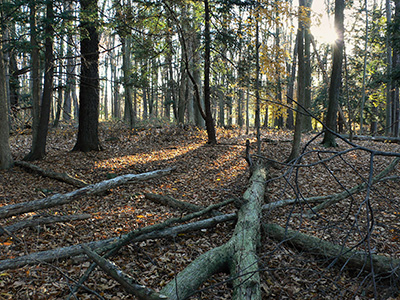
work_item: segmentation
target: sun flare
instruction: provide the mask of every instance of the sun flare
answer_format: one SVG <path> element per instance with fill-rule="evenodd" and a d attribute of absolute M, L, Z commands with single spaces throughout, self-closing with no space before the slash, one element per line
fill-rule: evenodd
<path fill-rule="evenodd" d="M 338 37 L 338 35 L 336 31 L 333 27 L 328 24 L 321 24 L 320 26 L 314 27 L 311 28 L 311 31 L 316 41 L 320 43 L 329 44 L 333 44 L 336 40 Z"/>

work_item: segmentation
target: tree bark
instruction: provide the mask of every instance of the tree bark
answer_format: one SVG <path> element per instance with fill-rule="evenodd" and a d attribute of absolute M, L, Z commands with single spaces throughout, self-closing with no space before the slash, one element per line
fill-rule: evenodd
<path fill-rule="evenodd" d="M 53 46 L 54 30 L 52 22 L 54 21 L 53 1 L 47 1 L 46 8 L 46 14 L 47 22 L 45 26 L 45 32 L 46 36 L 45 43 L 45 69 L 43 93 L 42 98 L 42 102 L 40 106 L 40 113 L 38 126 L 36 131 L 32 133 L 36 135 L 33 139 L 31 151 L 24 158 L 24 160 L 33 161 L 33 160 L 42 159 L 46 153 L 46 142 L 48 131 L 51 103 L 53 95 L 53 88 L 54 70 L 53 59 L 54 61 Z"/>
<path fill-rule="evenodd" d="M 209 2 L 208 0 L 204 0 L 205 11 L 205 15 L 204 19 L 205 27 L 204 35 L 205 43 L 204 68 L 204 97 L 205 111 L 206 119 L 205 117 L 206 128 L 208 139 L 207 143 L 213 145 L 217 144 L 215 129 L 214 121 L 212 115 L 211 107 L 210 90 L 210 50 L 211 46 L 210 27 L 210 15 Z"/>
<path fill-rule="evenodd" d="M 233 280 L 234 289 L 232 299 L 261 299 L 261 296 L 256 249 L 259 242 L 260 234 L 261 207 L 264 200 L 265 186 L 267 171 L 265 167 L 257 165 L 250 180 L 250 186 L 246 191 L 243 197 L 243 202 L 238 214 L 238 220 L 232 237 L 226 244 L 208 251 L 199 257 L 180 273 L 169 283 L 162 289 L 161 294 L 168 296 L 170 300 L 177 299 L 185 299 L 195 292 L 198 287 L 209 277 L 217 272 L 229 270 Z"/>
<path fill-rule="evenodd" d="M 298 52 L 297 50 L 298 58 L 298 65 L 297 88 L 297 108 L 295 120 L 295 127 L 291 153 L 288 158 L 288 161 L 296 160 L 299 155 L 300 151 L 301 138 L 303 127 L 303 122 L 304 118 L 303 114 L 304 110 L 303 111 L 305 92 L 305 82 L 304 71 L 305 67 L 304 60 L 304 27 L 301 21 L 299 19 L 299 27 L 297 35 L 297 40 Z M 304 6 L 304 0 L 299 3 Z"/>
<path fill-rule="evenodd" d="M 15 258 L 2 260 L 0 262 L 0 270 L 14 269 L 28 265 L 33 265 L 38 264 L 41 262 L 50 262 L 54 260 L 63 259 L 79 255 L 83 253 L 82 244 L 33 253 Z M 132 242 L 141 242 L 149 239 L 166 238 L 175 236 L 182 233 L 192 232 L 198 230 L 214 227 L 216 224 L 235 220 L 236 218 L 236 214 L 232 213 L 194 222 L 173 227 L 154 231 L 143 234 L 136 235 L 128 241 Z M 128 234 L 122 236 L 83 244 L 94 250 L 101 248 L 107 250 L 113 248 L 115 244 L 126 238 Z M 139 230 L 143 231 L 143 228 Z"/>
<path fill-rule="evenodd" d="M 97 23 L 98 13 L 97 0 L 81 0 L 81 11 L 80 15 L 81 21 L 81 67 L 80 86 L 79 127 L 77 141 L 72 151 L 81 151 L 86 152 L 94 150 L 98 151 L 102 149 L 99 141 L 98 130 L 99 104 L 99 93 L 100 89 L 99 84 L 99 36 L 97 30 Z"/>
<path fill-rule="evenodd" d="M 10 149 L 9 142 L 9 133 L 8 110 L 8 105 L 6 86 L 6 81 L 3 79 L 6 78 L 6 70 L 4 65 L 4 61 L 3 42 L 0 42 L 0 76 L 3 80 L 0 80 L 0 169 L 7 169 L 13 166 L 13 160 Z M 3 28 L 0 28 L 0 41 L 3 41 Z M 0 16 L 3 17 L 1 10 L 0 12 Z M 0 2 L 2 5 L 3 1 Z"/>
<path fill-rule="evenodd" d="M 89 214 L 82 214 L 78 215 L 56 216 L 43 217 L 37 218 L 21 221 L 11 225 L 1 228 L 0 229 L 0 235 L 8 232 L 14 232 L 27 227 L 33 227 L 41 225 L 57 223 L 64 222 L 68 222 L 77 220 L 81 220 L 90 218 L 92 216 Z"/>
<path fill-rule="evenodd" d="M 35 172 L 45 177 L 47 177 L 55 179 L 59 181 L 67 183 L 77 187 L 83 187 L 89 184 L 81 180 L 74 178 L 69 175 L 65 173 L 53 172 L 55 171 L 49 170 L 45 170 L 37 166 L 27 162 L 21 161 L 16 161 L 15 164 L 16 165 Z"/>
<path fill-rule="evenodd" d="M 326 127 L 330 130 L 325 130 L 324 137 L 322 143 L 325 147 L 333 147 L 337 146 L 334 133 L 332 132 L 336 132 L 337 118 L 337 113 L 339 104 L 339 100 L 341 84 L 341 78 L 343 57 L 344 41 L 344 9 L 345 7 L 344 0 L 335 0 L 335 26 L 337 31 L 338 37 L 334 44 L 333 57 L 333 62 L 331 80 L 329 88 L 328 97 L 329 97 L 328 104 L 328 108 L 326 116 Z"/>
<path fill-rule="evenodd" d="M 175 168 L 170 168 L 138 174 L 130 174 L 124 175 L 108 180 L 106 180 L 96 184 L 92 184 L 77 190 L 64 194 L 56 194 L 50 197 L 45 198 L 28 202 L 19 203 L 0 207 L 0 219 L 24 213 L 65 204 L 69 203 L 82 196 L 98 194 L 120 185 L 155 178 L 169 174 Z"/>
<path fill-rule="evenodd" d="M 336 245 L 318 238 L 310 236 L 306 234 L 286 228 L 282 228 L 281 226 L 274 224 L 265 224 L 263 227 L 265 233 L 270 237 L 280 242 L 284 241 L 286 243 L 298 249 L 306 251 L 313 255 L 325 258 L 328 260 L 334 260 L 336 264 L 348 268 L 358 271 L 364 270 L 371 271 L 372 267 L 376 275 L 383 276 L 389 276 L 397 279 L 400 274 L 397 267 L 400 263 L 400 259 L 395 259 L 381 255 L 377 255 L 362 251 L 355 251 L 341 245 Z"/>
<path fill-rule="evenodd" d="M 159 294 L 153 290 L 142 285 L 137 284 L 132 277 L 128 275 L 121 270 L 114 264 L 108 260 L 102 257 L 96 253 L 86 246 L 82 244 L 82 248 L 87 255 L 109 275 L 122 285 L 125 290 L 142 300 L 156 300 L 167 299 L 167 297 Z"/>

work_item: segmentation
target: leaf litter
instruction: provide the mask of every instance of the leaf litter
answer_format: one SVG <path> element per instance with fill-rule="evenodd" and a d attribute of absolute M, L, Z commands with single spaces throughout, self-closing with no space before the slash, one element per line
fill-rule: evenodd
<path fill-rule="evenodd" d="M 70 204 L 1 220 L 3 227 L 34 216 L 63 215 L 89 213 L 90 219 L 25 228 L 15 233 L 22 244 L 5 235 L 0 236 L 1 259 L 13 258 L 30 253 L 114 237 L 142 227 L 162 222 L 169 218 L 182 216 L 182 212 L 152 202 L 144 198 L 144 193 L 154 193 L 166 195 L 201 206 L 206 206 L 234 197 L 240 197 L 246 189 L 249 173 L 244 157 L 245 141 L 249 138 L 255 150 L 255 134 L 246 135 L 239 129 L 217 131 L 219 143 L 216 147 L 206 146 L 206 132 L 193 127 L 170 126 L 132 131 L 120 125 L 101 124 L 101 138 L 104 151 L 86 153 L 70 152 L 75 142 L 76 129 L 68 127 L 49 134 L 46 158 L 33 163 L 42 168 L 70 174 L 89 183 L 94 183 L 128 173 L 140 173 L 176 165 L 177 170 L 168 176 L 119 187 L 101 195 L 83 197 Z M 363 272 L 357 273 L 331 265 L 329 261 L 263 236 L 259 251 L 263 299 L 370 299 L 374 295 L 369 281 Z M 193 260 L 203 253 L 226 242 L 230 237 L 234 224 L 219 224 L 211 229 L 179 235 L 172 239 L 150 240 L 124 247 L 112 261 L 141 284 L 159 290 Z M 367 209 L 363 202 L 366 196 L 364 192 L 342 201 L 320 212 L 318 216 L 310 217 L 305 216 L 311 205 L 296 204 L 265 212 L 263 221 L 278 224 L 310 234 L 331 242 L 361 249 L 367 245 L 362 240 L 368 232 Z M 299 173 L 269 182 L 266 201 L 274 201 L 293 198 L 300 194 L 304 198 L 341 192 L 358 184 L 368 177 L 369 155 L 360 151 L 354 151 L 328 161 L 326 165 L 320 164 L 307 168 L 299 168 Z M 65 299 L 90 264 L 84 256 L 6 271 L 0 274 L 0 299 Z M 388 180 L 376 184 L 370 195 L 375 224 L 368 246 L 376 253 L 398 258 L 400 253 L 399 241 L 400 237 L 400 191 L 398 181 Z M 65 193 L 75 189 L 70 185 L 28 172 L 15 166 L 12 170 L 0 171 L 0 206 L 38 199 L 57 193 Z M 263 130 L 262 156 L 282 162 L 289 156 L 291 133 L 285 131 Z M 135 299 L 97 268 L 84 284 L 105 299 Z M 198 299 L 231 299 L 231 282 L 226 274 L 217 274 L 208 280 L 194 297 Z M 18 135 L 11 138 L 12 153 L 17 161 L 29 151 L 30 135 Z M 330 155 L 318 151 L 325 151 L 316 139 L 308 148 L 313 150 L 301 161 L 309 164 Z M 395 144 L 359 141 L 359 145 L 383 151 L 399 152 L 399 146 Z M 376 157 L 374 175 L 383 170 L 390 162 L 390 157 Z M 77 295 L 78 299 L 97 299 L 95 295 L 81 289 Z M 272 169 L 272 177 L 276 178 L 286 173 L 287 168 Z M 220 210 L 225 213 L 235 211 L 235 207 L 231 205 Z M 338 151 L 348 149 L 347 145 L 340 141 Z M 303 144 L 310 139 L 312 135 L 303 135 Z M 390 297 L 382 289 L 378 292 L 384 298 Z M 398 168 L 389 175 L 400 176 Z"/>

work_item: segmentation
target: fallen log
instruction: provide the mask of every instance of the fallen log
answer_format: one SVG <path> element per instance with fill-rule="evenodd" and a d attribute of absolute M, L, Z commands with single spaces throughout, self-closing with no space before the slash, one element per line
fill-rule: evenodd
<path fill-rule="evenodd" d="M 258 258 L 256 252 L 260 237 L 260 226 L 262 210 L 261 208 L 264 200 L 265 186 L 267 175 L 267 167 L 257 164 L 253 170 L 250 180 L 250 185 L 243 197 L 242 205 L 238 212 L 237 223 L 232 237 L 227 243 L 219 247 L 213 249 L 203 254 L 191 263 L 162 289 L 160 293 L 167 296 L 170 300 L 181 299 L 185 299 L 195 292 L 201 284 L 213 274 L 228 269 L 233 279 L 233 292 L 232 299 L 237 300 L 241 299 L 256 300 L 261 299 L 260 279 L 258 271 Z"/>
<path fill-rule="evenodd" d="M 52 196 L 37 200 L 9 205 L 0 207 L 0 218 L 4 218 L 38 210 L 66 204 L 71 202 L 82 196 L 99 194 L 117 186 L 129 183 L 146 180 L 163 176 L 172 172 L 176 168 L 168 168 L 166 169 L 159 170 L 138 174 L 128 174 L 120 176 L 94 184 L 89 185 L 74 191 L 64 194 L 56 194 Z"/>
<path fill-rule="evenodd" d="M 58 180 L 59 181 L 67 183 L 77 187 L 83 187 L 89 185 L 85 181 L 75 178 L 65 173 L 61 173 L 50 170 L 45 170 L 33 164 L 23 161 L 15 161 L 14 164 L 18 166 L 40 174 L 42 176 Z"/>
<path fill-rule="evenodd" d="M 157 203 L 174 208 L 176 208 L 182 210 L 191 211 L 193 212 L 201 210 L 205 208 L 194 204 L 177 200 L 170 196 L 166 196 L 152 193 L 146 193 L 144 194 L 145 198 Z"/>
<path fill-rule="evenodd" d="M 0 260 L 0 270 L 16 269 L 28 265 L 40 264 L 42 262 L 51 262 L 55 260 L 64 259 L 83 254 L 82 244 L 88 247 L 92 250 L 98 251 L 100 249 L 107 251 L 114 248 L 117 243 L 139 242 L 151 239 L 174 237 L 174 236 L 203 229 L 211 228 L 220 223 L 236 220 L 236 214 L 232 213 L 213 217 L 195 222 L 164 229 L 154 231 L 143 234 L 140 232 L 144 230 L 144 228 L 137 230 L 140 234 L 136 234 L 129 233 L 120 237 L 118 237 L 81 244 L 33 253 L 11 259 Z M 128 240 L 126 236 L 131 234 L 132 238 Z"/>
<path fill-rule="evenodd" d="M 96 253 L 85 246 L 82 246 L 83 249 L 88 256 L 104 271 L 122 285 L 125 290 L 142 300 L 164 300 L 168 297 L 159 294 L 153 290 L 142 285 L 136 283 L 133 278 L 122 271 L 116 265 L 100 256 Z"/>
<path fill-rule="evenodd" d="M 357 135 L 353 135 L 352 138 L 354 140 L 368 141 L 372 141 L 388 143 L 400 143 L 400 138 L 396 137 L 380 136 L 373 136 Z M 347 139 L 351 137 L 350 136 L 346 134 L 344 134 L 340 136 Z"/>
<path fill-rule="evenodd" d="M 400 275 L 400 259 L 395 259 L 386 256 L 369 253 L 365 251 L 356 251 L 340 245 L 336 245 L 318 238 L 296 231 L 290 229 L 286 229 L 276 224 L 264 224 L 263 227 L 264 231 L 269 237 L 278 241 L 283 242 L 296 248 L 324 258 L 333 262 L 340 267 L 344 267 L 359 271 L 374 271 L 375 275 L 382 276 L 391 276 L 397 280 Z"/>
<path fill-rule="evenodd" d="M 32 219 L 24 220 L 14 224 L 0 228 L 0 235 L 1 235 L 8 232 L 14 232 L 20 230 L 24 228 L 55 223 L 68 222 L 77 220 L 81 220 L 90 218 L 92 216 L 89 214 L 80 214 L 78 215 L 56 216 L 52 216 L 36 218 Z"/>

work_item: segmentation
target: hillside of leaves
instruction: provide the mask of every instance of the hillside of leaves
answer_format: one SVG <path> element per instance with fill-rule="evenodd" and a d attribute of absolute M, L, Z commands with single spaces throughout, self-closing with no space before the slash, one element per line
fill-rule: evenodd
<path fill-rule="evenodd" d="M 3 234 L 0 238 L 0 259 L 12 258 L 30 253 L 114 237 L 174 217 L 182 216 L 184 212 L 152 202 L 143 196 L 148 192 L 166 195 L 204 207 L 234 197 L 239 197 L 244 193 L 249 176 L 248 166 L 244 158 L 246 138 L 251 141 L 255 153 L 255 134 L 246 135 L 243 130 L 218 129 L 218 146 L 207 146 L 205 132 L 193 127 L 168 126 L 132 131 L 119 124 L 101 124 L 101 140 L 104 151 L 87 153 L 70 152 L 76 140 L 76 128 L 69 127 L 53 130 L 49 135 L 46 159 L 34 163 L 42 168 L 67 173 L 89 183 L 95 183 L 128 173 L 135 174 L 173 166 L 177 168 L 171 175 L 138 183 L 121 186 L 101 195 L 84 197 L 70 204 L 1 220 L 0 226 L 7 226 L 20 220 L 52 215 L 90 214 L 90 219 L 26 228 L 14 233 L 17 240 Z M 311 207 L 306 204 L 294 204 L 264 213 L 264 221 L 301 231 L 335 243 L 364 249 L 368 246 L 375 253 L 398 258 L 400 253 L 400 189 L 399 180 L 386 180 L 375 185 L 370 194 L 371 205 L 374 212 L 374 226 L 367 244 L 363 239 L 370 228 L 366 228 L 364 199 L 366 195 L 361 193 L 321 211 L 318 216 L 308 216 L 304 213 Z M 373 297 L 373 278 L 366 273 L 348 270 L 307 252 L 263 236 L 259 251 L 263 299 L 368 299 Z M 235 224 L 219 224 L 215 228 L 179 235 L 173 238 L 153 240 L 127 246 L 111 260 L 139 283 L 159 290 L 187 265 L 202 253 L 227 241 Z M 271 169 L 271 176 L 265 201 L 270 202 L 294 198 L 296 194 L 305 197 L 328 195 L 353 187 L 369 176 L 369 154 L 361 151 L 352 151 L 321 164 L 293 170 L 282 166 Z M 75 283 L 90 265 L 90 261 L 83 256 L 0 272 L 0 299 L 66 299 Z M 70 185 L 34 174 L 16 166 L 10 170 L 0 172 L 0 206 L 37 199 L 77 189 Z M 95 293 L 81 289 L 72 299 L 136 299 L 129 295 L 113 280 L 97 268 L 84 284 Z M 263 130 L 262 156 L 284 163 L 290 152 L 292 132 Z M 210 279 L 192 299 L 231 299 L 230 280 L 224 273 Z M 28 151 L 31 144 L 30 135 L 26 133 L 11 136 L 12 152 L 16 160 L 21 160 Z M 320 147 L 318 138 L 309 145 L 310 154 L 304 157 L 303 162 L 308 164 L 333 154 L 317 152 L 327 150 Z M 371 142 L 358 142 L 365 147 L 399 153 L 400 147 L 396 144 Z M 395 292 L 396 284 L 376 280 L 376 289 L 382 298 L 388 298 L 391 292 Z M 383 170 L 391 161 L 391 157 L 375 157 L 374 174 Z M 220 210 L 225 213 L 237 211 L 233 204 Z M 332 151 L 343 151 L 349 146 L 340 141 L 339 147 Z M 400 173 L 398 167 L 390 176 L 398 177 Z M 307 135 L 302 138 L 305 144 L 313 135 Z"/>

